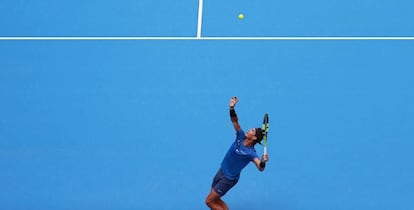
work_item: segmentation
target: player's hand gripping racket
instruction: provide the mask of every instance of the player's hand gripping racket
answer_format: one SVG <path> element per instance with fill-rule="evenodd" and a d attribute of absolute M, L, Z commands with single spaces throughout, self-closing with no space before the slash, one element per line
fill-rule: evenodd
<path fill-rule="evenodd" d="M 263 142 L 264 150 L 264 155 L 267 155 L 267 137 L 269 126 L 269 118 L 267 113 L 265 113 L 262 126 L 263 137 L 264 143 Z"/>

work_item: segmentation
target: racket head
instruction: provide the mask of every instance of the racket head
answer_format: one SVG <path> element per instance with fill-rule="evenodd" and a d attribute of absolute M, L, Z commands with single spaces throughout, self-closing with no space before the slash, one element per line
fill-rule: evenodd
<path fill-rule="evenodd" d="M 269 118 L 268 113 L 265 113 L 263 120 L 262 126 L 263 138 L 264 141 L 263 142 L 265 148 L 267 144 L 267 136 L 269 128 Z"/>

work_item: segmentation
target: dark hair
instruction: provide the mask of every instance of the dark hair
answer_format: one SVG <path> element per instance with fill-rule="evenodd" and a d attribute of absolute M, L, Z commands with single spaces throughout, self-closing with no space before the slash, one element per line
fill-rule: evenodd
<path fill-rule="evenodd" d="M 257 137 L 256 142 L 260 144 L 261 140 L 262 140 L 264 135 L 263 134 L 263 130 L 260 128 L 256 128 L 256 132 L 255 136 Z"/>

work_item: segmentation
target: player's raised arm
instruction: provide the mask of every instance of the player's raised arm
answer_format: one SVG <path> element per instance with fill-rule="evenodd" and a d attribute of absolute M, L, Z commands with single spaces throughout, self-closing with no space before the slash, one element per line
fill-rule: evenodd
<path fill-rule="evenodd" d="M 238 100 L 238 98 L 236 97 L 232 97 L 229 103 L 230 113 L 230 115 L 231 121 L 236 131 L 238 131 L 240 128 L 240 126 L 238 122 L 238 118 L 236 113 L 235 110 L 235 105 L 237 104 Z"/>

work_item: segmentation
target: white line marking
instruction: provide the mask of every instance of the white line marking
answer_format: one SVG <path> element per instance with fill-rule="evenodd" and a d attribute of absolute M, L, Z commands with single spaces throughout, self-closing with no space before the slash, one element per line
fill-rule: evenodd
<path fill-rule="evenodd" d="M 202 27 L 202 23 L 203 9 L 203 0 L 199 0 L 198 18 L 197 33 L 197 38 L 201 38 Z"/>
<path fill-rule="evenodd" d="M 198 39 L 195 37 L 0 37 L 0 40 L 48 40 L 46 41 L 53 40 L 103 40 L 193 40 Z"/>
<path fill-rule="evenodd" d="M 330 40 L 414 40 L 414 37 L 345 37 L 347 36 L 339 37 L 299 37 L 301 36 L 295 37 L 203 37 L 199 36 L 195 37 L 126 37 L 122 36 L 116 37 L 20 37 L 0 37 L 0 41 L 5 40 L 30 40 L 34 41 L 39 40 L 44 40 L 48 41 L 59 40 L 67 41 L 72 40 L 312 40 L 321 40 L 325 41 Z"/>

